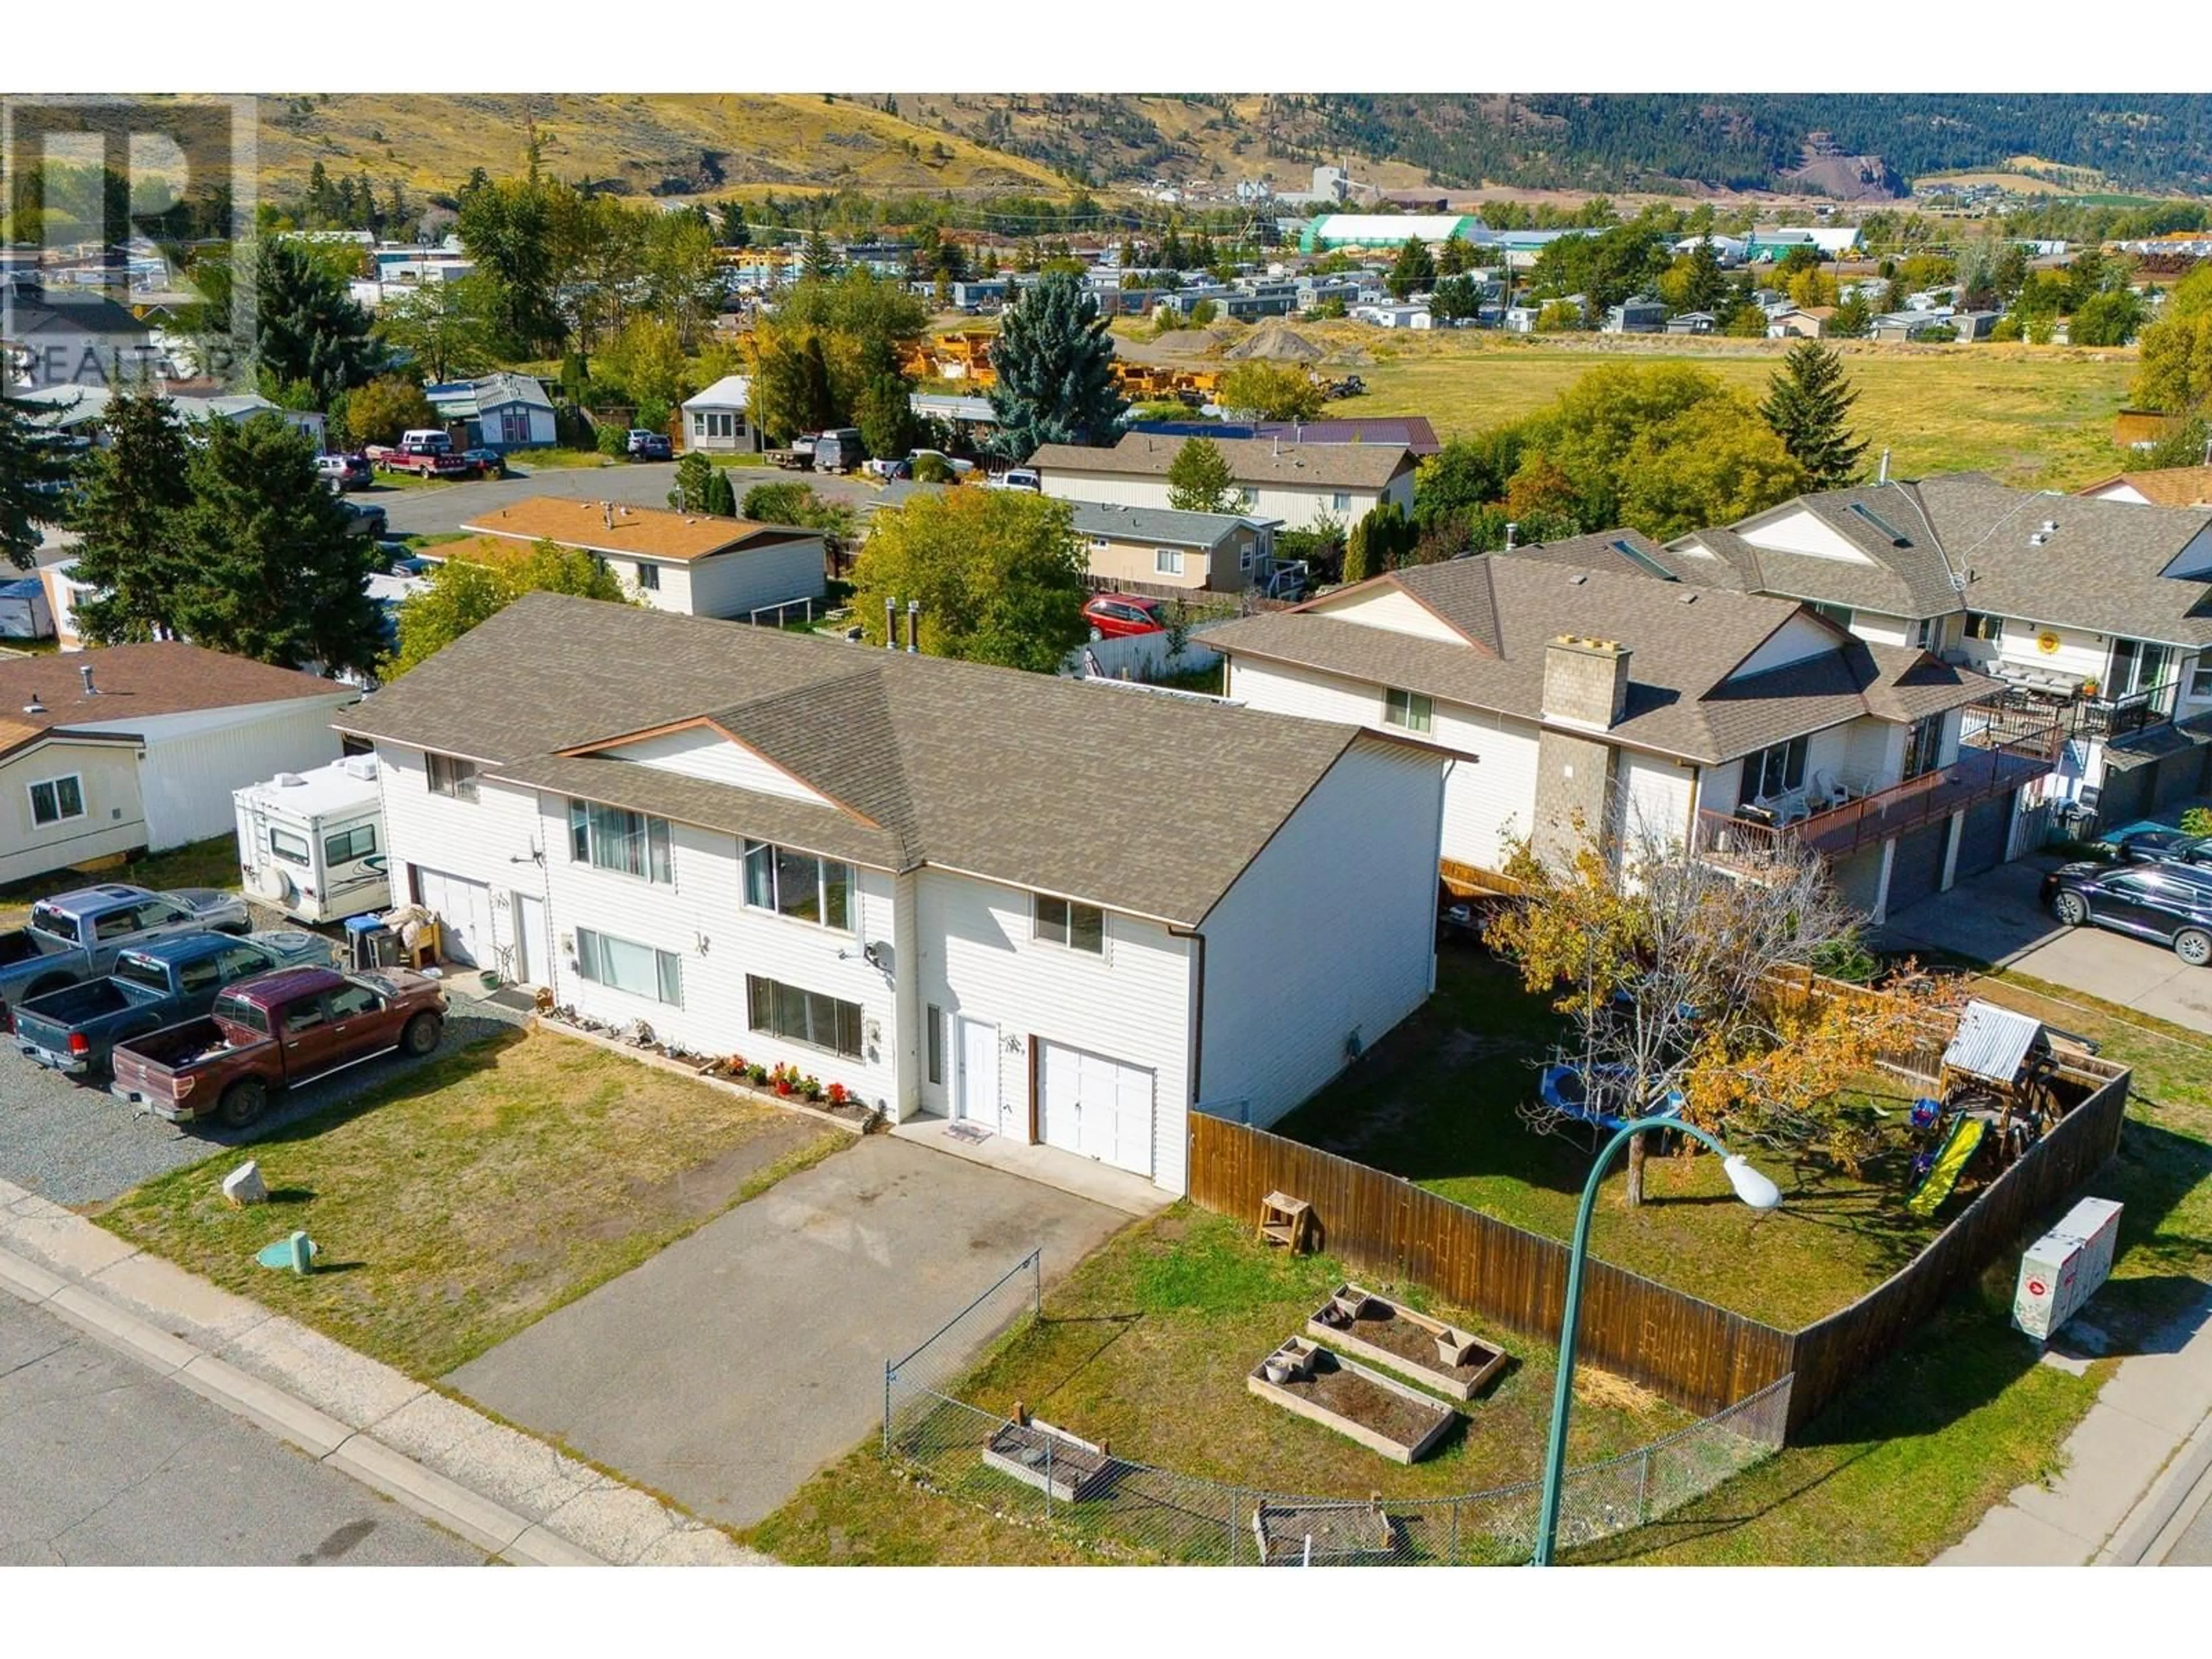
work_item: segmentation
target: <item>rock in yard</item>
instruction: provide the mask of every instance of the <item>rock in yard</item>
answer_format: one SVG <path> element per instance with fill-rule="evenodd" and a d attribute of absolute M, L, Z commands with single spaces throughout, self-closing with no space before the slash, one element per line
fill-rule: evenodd
<path fill-rule="evenodd" d="M 226 1198 L 234 1206 L 264 1203 L 268 1200 L 268 1191 L 256 1160 L 249 1160 L 223 1178 L 222 1188 Z"/>

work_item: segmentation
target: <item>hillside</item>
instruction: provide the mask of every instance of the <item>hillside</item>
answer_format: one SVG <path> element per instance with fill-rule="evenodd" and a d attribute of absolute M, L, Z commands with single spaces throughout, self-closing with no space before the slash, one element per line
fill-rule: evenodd
<path fill-rule="evenodd" d="M 279 197 L 301 190 L 316 160 L 336 177 L 367 173 L 380 191 L 396 179 L 415 191 L 450 191 L 478 166 L 495 175 L 521 172 L 533 123 L 544 169 L 564 179 L 613 184 L 631 193 L 733 195 L 748 186 L 971 192 L 1061 191 L 1066 185 L 1039 162 L 983 147 L 842 98 L 827 103 L 819 94 L 274 94 L 263 99 L 259 158 L 267 191 Z"/>

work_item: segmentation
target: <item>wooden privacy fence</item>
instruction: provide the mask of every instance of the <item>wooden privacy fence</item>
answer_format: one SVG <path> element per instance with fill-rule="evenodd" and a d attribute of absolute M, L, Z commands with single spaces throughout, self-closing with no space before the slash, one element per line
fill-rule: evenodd
<path fill-rule="evenodd" d="M 1843 1389 L 1892 1352 L 1958 1286 L 1977 1274 L 2047 1206 L 2082 1183 L 2116 1149 L 2128 1091 L 2127 1072 L 2104 1066 L 2072 1077 L 2092 1093 L 1967 1207 L 1905 1267 L 1848 1308 L 1798 1332 L 1784 1331 L 1594 1258 L 1587 1261 L 1577 1352 L 1593 1364 L 1653 1389 L 1685 1408 L 1706 1417 L 1794 1373 L 1787 1427 L 1794 1434 Z M 1370 1167 L 1224 1119 L 1194 1112 L 1189 1121 L 1188 1198 L 1203 1207 L 1248 1222 L 1272 1191 L 1306 1199 L 1319 1221 L 1322 1245 L 1358 1269 L 1419 1285 L 1515 1332 L 1555 1343 L 1559 1336 L 1570 1250 L 1566 1244 L 1513 1226 Z"/>

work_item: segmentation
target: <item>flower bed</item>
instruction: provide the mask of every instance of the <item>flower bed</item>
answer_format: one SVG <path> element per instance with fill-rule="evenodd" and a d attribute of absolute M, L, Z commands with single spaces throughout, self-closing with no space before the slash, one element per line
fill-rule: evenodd
<path fill-rule="evenodd" d="M 857 1134 L 869 1133 L 884 1121 L 882 1113 L 850 1096 L 840 1085 L 816 1085 L 811 1096 L 804 1085 L 813 1080 L 794 1075 L 790 1068 L 746 1068 L 739 1056 L 704 1056 L 653 1040 L 650 1034 L 623 1036 L 599 1024 L 579 1019 L 569 1011 L 540 1012 L 535 1021 L 549 1029 L 647 1064 L 692 1077 L 707 1086 L 823 1119 Z M 762 1082 L 752 1082 L 751 1072 L 761 1072 Z"/>

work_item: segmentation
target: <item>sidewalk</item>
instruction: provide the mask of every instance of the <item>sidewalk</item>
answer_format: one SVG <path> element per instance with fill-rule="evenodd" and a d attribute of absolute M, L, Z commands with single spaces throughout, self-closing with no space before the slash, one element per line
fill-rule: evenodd
<path fill-rule="evenodd" d="M 0 1181 L 0 1287 L 52 1313 L 502 1559 L 519 1565 L 772 1565 L 769 1559 L 736 1545 L 725 1534 L 395 1370 L 130 1245 L 53 1202 Z"/>
<path fill-rule="evenodd" d="M 2124 1362 L 2062 1449 L 2066 1468 L 2051 1485 L 2018 1487 L 1960 1543 L 1936 1559 L 1942 1565 L 2131 1565 L 2159 1563 L 2203 1501 L 2201 1484 L 2212 1468 L 2212 1291 L 2208 1291 Z M 2061 1340 L 2044 1362 L 2069 1365 L 2086 1363 Z"/>

